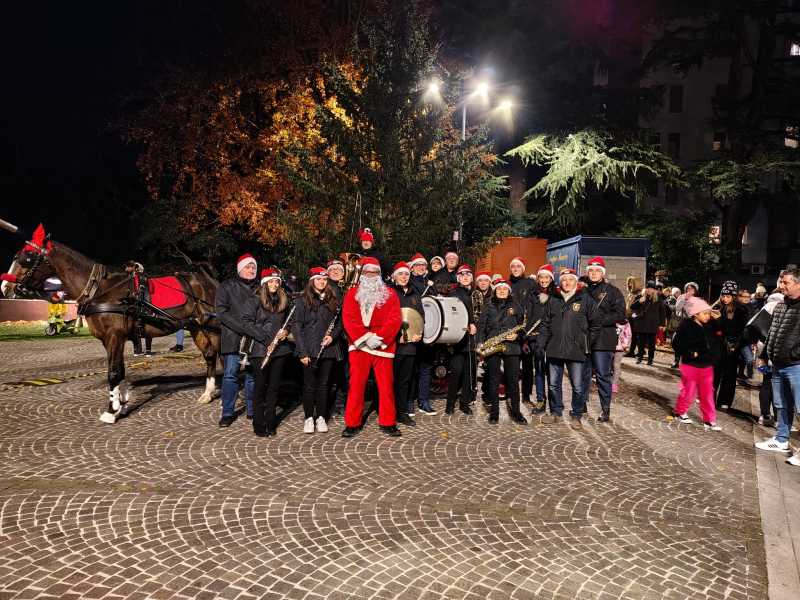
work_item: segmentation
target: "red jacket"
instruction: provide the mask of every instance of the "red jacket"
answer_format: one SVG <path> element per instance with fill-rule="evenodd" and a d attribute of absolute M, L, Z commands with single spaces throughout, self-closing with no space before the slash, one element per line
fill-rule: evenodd
<path fill-rule="evenodd" d="M 383 305 L 373 308 L 371 314 L 364 314 L 355 298 L 357 291 L 357 287 L 349 290 L 345 297 L 342 310 L 342 321 L 350 343 L 349 351 L 363 351 L 378 356 L 389 358 L 393 358 L 396 350 L 396 340 L 402 321 L 399 299 L 395 291 L 389 288 L 389 297 Z M 380 336 L 383 341 L 380 347 L 374 350 L 369 348 L 364 342 L 373 334 Z"/>

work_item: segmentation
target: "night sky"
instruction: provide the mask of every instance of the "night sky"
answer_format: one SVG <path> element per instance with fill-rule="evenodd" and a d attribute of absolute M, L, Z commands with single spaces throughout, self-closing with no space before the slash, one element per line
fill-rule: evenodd
<path fill-rule="evenodd" d="M 136 256 L 136 214 L 148 200 L 135 166 L 136 150 L 123 144 L 114 125 L 123 115 L 121 107 L 132 106 L 129 100 L 151 87 L 168 63 L 202 64 L 235 40 L 240 16 L 229 4 L 204 0 L 146 1 L 126 2 L 105 1 L 14 3 L 5 8 L 5 30 L 0 38 L 3 47 L 5 84 L 0 113 L 0 217 L 30 230 L 41 220 L 54 237 L 97 259 L 114 264 Z M 499 75 L 503 87 L 522 98 L 512 136 L 498 134 L 499 145 L 508 148 L 553 115 L 547 113 L 543 69 L 534 64 L 532 29 L 544 23 L 541 10 L 534 5 L 559 6 L 563 13 L 557 16 L 573 30 L 565 32 L 558 22 L 552 27 L 560 37 L 597 35 L 597 23 L 611 23 L 611 0 L 577 0 L 530 2 L 507 0 L 492 3 L 465 0 L 437 3 L 437 35 L 445 41 L 446 59 L 478 66 L 494 63 L 505 67 Z M 0 260 L 7 264 L 20 245 L 20 240 L 0 231 Z"/>

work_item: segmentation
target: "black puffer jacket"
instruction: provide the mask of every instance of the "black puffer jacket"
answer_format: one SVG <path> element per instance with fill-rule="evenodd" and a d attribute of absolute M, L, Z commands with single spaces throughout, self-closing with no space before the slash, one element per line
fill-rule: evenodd
<path fill-rule="evenodd" d="M 396 285 L 392 286 L 396 292 L 400 301 L 401 310 L 404 308 L 410 308 L 418 312 L 422 318 L 424 325 L 424 312 L 420 296 L 411 284 L 405 290 L 401 287 Z M 422 342 L 410 342 L 400 343 L 402 336 L 403 330 L 401 325 L 401 330 L 398 334 L 398 342 L 396 348 L 395 354 L 405 356 L 416 355 L 419 347 Z"/>
<path fill-rule="evenodd" d="M 704 326 L 698 323 L 693 318 L 687 318 L 681 322 L 672 341 L 672 345 L 675 352 L 681 359 L 681 363 L 698 368 L 712 367 L 720 358 L 719 345 L 714 339 L 714 334 L 710 325 Z"/>
<path fill-rule="evenodd" d="M 267 310 L 258 298 L 256 311 L 242 316 L 247 324 L 258 333 L 254 336 L 250 336 L 255 340 L 249 354 L 251 358 L 260 358 L 266 356 L 266 351 L 287 318 L 291 309 L 287 295 L 281 289 L 278 295 L 281 299 L 280 304 L 275 307 L 283 310 Z M 274 357 L 289 355 L 294 353 L 294 345 L 289 339 L 284 339 L 277 346 L 272 355 Z M 291 331 L 291 320 L 286 327 Z"/>
<path fill-rule="evenodd" d="M 340 361 L 343 357 L 340 340 L 343 329 L 341 315 L 338 310 L 331 310 L 327 302 L 310 306 L 306 301 L 305 297 L 301 296 L 296 302 L 296 310 L 292 322 L 292 330 L 296 348 L 296 353 L 299 358 L 309 357 L 314 361 L 320 350 L 322 341 L 328 329 L 333 321 L 333 328 L 330 334 L 333 339 L 332 343 L 325 347 L 319 358 L 323 359 L 332 358 Z"/>
<path fill-rule="evenodd" d="M 776 368 L 780 368 L 800 364 L 800 298 L 792 299 L 785 297 L 783 303 L 776 304 L 772 317 L 772 321 L 766 343 L 766 353 Z"/>
<path fill-rule="evenodd" d="M 489 339 L 523 323 L 525 317 L 523 308 L 510 296 L 504 300 L 493 298 L 489 303 L 484 305 L 477 331 L 476 343 L 480 344 Z M 504 355 L 517 356 L 521 354 L 520 339 L 521 331 L 516 341 L 504 341 L 506 349 Z"/>
<path fill-rule="evenodd" d="M 596 306 L 595 320 L 600 329 L 599 334 L 591 349 L 595 351 L 615 351 L 618 339 L 616 324 L 625 320 L 625 303 L 621 292 L 613 285 L 604 280 L 597 283 L 588 282 L 586 289 L 594 301 Z"/>
<path fill-rule="evenodd" d="M 221 324 L 221 354 L 239 353 L 242 334 L 257 340 L 260 334 L 255 330 L 253 324 L 259 301 L 257 294 L 259 287 L 257 280 L 246 280 L 237 276 L 223 281 L 217 289 L 215 301 L 215 309 Z M 243 315 L 251 315 L 250 323 L 245 323 Z"/>
<path fill-rule="evenodd" d="M 562 294 L 554 295 L 549 302 L 550 306 L 547 317 L 540 327 L 541 331 L 539 342 L 545 349 L 548 359 L 557 359 L 584 362 L 599 332 L 599 326 L 594 319 L 595 304 L 592 298 L 583 290 L 576 290 L 572 296 L 565 300 Z"/>

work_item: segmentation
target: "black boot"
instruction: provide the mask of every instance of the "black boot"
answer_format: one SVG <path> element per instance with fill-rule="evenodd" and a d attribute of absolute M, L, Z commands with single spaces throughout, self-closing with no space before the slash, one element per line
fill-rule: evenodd
<path fill-rule="evenodd" d="M 395 424 L 390 426 L 380 426 L 381 431 L 392 437 L 399 437 L 402 435 L 400 431 Z"/>

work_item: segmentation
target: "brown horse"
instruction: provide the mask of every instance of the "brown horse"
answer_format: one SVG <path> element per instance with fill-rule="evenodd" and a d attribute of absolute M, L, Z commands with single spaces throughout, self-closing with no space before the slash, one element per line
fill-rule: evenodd
<path fill-rule="evenodd" d="M 107 352 L 109 397 L 108 407 L 99 419 L 105 423 L 114 424 L 118 417 L 125 414 L 130 395 L 130 386 L 125 385 L 124 343 L 140 333 L 135 314 L 136 301 L 132 291 L 132 274 L 107 268 L 65 245 L 48 240 L 40 224 L 33 237 L 16 256 L 2 287 L 3 295 L 12 299 L 19 287 L 35 290 L 42 279 L 54 274 L 62 281 L 64 288 L 70 297 L 77 299 L 79 310 L 85 317 L 92 334 L 102 342 Z M 220 344 L 219 329 L 213 314 L 217 281 L 202 271 L 175 274 L 185 301 L 182 305 L 163 309 L 159 318 L 146 320 L 141 332 L 148 337 L 158 337 L 174 334 L 180 326 L 189 330 L 207 365 L 205 390 L 197 401 L 201 403 L 210 402 L 216 394 L 216 365 Z"/>

